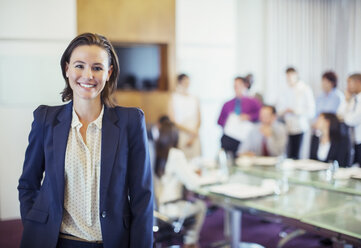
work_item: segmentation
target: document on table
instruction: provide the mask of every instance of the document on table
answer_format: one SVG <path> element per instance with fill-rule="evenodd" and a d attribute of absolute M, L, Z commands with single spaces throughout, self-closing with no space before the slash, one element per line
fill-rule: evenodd
<path fill-rule="evenodd" d="M 259 186 L 250 185 L 238 183 L 227 183 L 225 184 L 212 186 L 208 188 L 211 192 L 221 194 L 232 197 L 240 199 L 244 199 L 255 198 L 274 194 L 276 189 L 276 183 L 269 183 L 269 179 L 268 182 Z"/>
<path fill-rule="evenodd" d="M 326 170 L 331 166 L 329 165 L 331 164 L 309 159 L 293 160 L 287 159 L 283 162 L 282 167 L 284 169 L 293 169 L 309 171 L 315 171 Z"/>
<path fill-rule="evenodd" d="M 334 179 L 348 179 L 352 178 L 357 179 L 361 179 L 361 168 L 355 167 L 351 167 L 349 168 L 340 168 L 336 171 L 334 175 Z"/>
<path fill-rule="evenodd" d="M 278 157 L 259 156 L 251 157 L 253 156 L 242 156 L 236 159 L 236 163 L 237 165 L 242 167 L 243 166 L 255 165 L 258 166 L 274 166 L 278 163 L 279 159 Z"/>
<path fill-rule="evenodd" d="M 223 173 L 219 170 L 211 170 L 213 171 L 208 171 L 200 176 L 200 180 L 199 185 L 202 186 L 214 184 L 225 182 L 223 181 L 227 179 L 221 174 Z"/>

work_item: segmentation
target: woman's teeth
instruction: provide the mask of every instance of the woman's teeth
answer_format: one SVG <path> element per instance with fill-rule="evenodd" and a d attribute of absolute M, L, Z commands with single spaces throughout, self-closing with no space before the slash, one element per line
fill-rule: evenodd
<path fill-rule="evenodd" d="M 89 84 L 84 84 L 80 83 L 80 86 L 87 88 L 91 88 L 95 87 L 95 85 Z"/>

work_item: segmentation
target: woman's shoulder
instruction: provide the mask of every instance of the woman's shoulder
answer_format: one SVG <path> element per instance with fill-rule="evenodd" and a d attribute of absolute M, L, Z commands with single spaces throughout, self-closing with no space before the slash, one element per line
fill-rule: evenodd
<path fill-rule="evenodd" d="M 136 119 L 143 118 L 144 114 L 144 113 L 140 108 L 134 107 L 129 107 L 118 106 L 110 108 L 112 110 L 121 118 L 125 116 L 126 116 L 131 119 Z"/>
<path fill-rule="evenodd" d="M 172 147 L 171 149 L 170 147 L 169 154 L 168 156 L 180 158 L 178 157 L 185 157 L 185 155 L 183 151 L 177 148 Z"/>
<path fill-rule="evenodd" d="M 181 149 L 172 147 L 169 151 L 168 155 L 168 159 L 167 162 L 171 161 L 177 164 L 184 164 L 188 163 L 187 159 L 184 152 Z"/>
<path fill-rule="evenodd" d="M 71 103 L 67 103 L 67 104 L 51 106 L 52 105 L 40 105 L 34 110 L 33 115 L 34 113 L 34 118 L 37 119 L 41 118 L 44 119 L 48 116 L 47 120 L 50 117 L 55 116 L 67 107 L 70 108 L 72 107 Z"/>

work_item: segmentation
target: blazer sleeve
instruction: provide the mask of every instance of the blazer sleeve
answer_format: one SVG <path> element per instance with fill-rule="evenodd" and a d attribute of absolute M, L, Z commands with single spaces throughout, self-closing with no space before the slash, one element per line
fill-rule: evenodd
<path fill-rule="evenodd" d="M 318 156 L 317 155 L 319 143 L 319 139 L 316 135 L 312 135 L 311 139 L 310 150 L 310 156 L 309 154 L 310 159 L 317 160 L 318 160 Z"/>
<path fill-rule="evenodd" d="M 34 118 L 28 140 L 28 146 L 26 150 L 24 163 L 23 166 L 23 171 L 20 177 L 18 187 L 20 206 L 21 217 L 23 221 L 26 215 L 32 207 L 39 190 L 40 190 L 41 183 L 45 166 L 44 153 L 43 135 L 44 131 L 44 124 L 46 116 L 47 108 L 44 106 L 39 106 L 33 113 Z"/>
<path fill-rule="evenodd" d="M 136 111 L 129 111 L 129 149 L 128 172 L 130 207 L 132 217 L 131 221 L 130 238 L 130 247 L 141 248 L 152 247 L 153 231 L 153 196 L 152 175 L 148 149 L 148 143 L 144 115 L 141 110 L 137 109 Z"/>
<path fill-rule="evenodd" d="M 351 140 L 348 138 L 350 137 L 342 137 L 339 143 L 339 150 L 338 148 L 336 152 L 337 152 L 336 156 L 340 167 L 347 167 L 351 166 L 352 163 L 351 158 L 351 149 L 352 151 L 351 144 Z"/>

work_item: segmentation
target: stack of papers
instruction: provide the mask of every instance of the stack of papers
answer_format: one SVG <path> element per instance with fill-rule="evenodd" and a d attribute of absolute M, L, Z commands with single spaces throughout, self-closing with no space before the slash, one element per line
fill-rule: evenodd
<path fill-rule="evenodd" d="M 279 160 L 279 158 L 277 157 L 255 156 L 257 157 L 246 156 L 242 156 L 238 158 L 237 157 L 236 164 L 239 166 L 248 166 L 252 165 L 263 166 L 275 166 Z"/>
<path fill-rule="evenodd" d="M 348 168 L 339 168 L 334 175 L 334 178 L 337 179 L 351 179 L 349 178 L 361 179 L 361 168 L 355 167 L 352 167 Z"/>
<path fill-rule="evenodd" d="M 202 186 L 214 184 L 221 183 L 225 181 L 227 179 L 221 174 L 223 173 L 219 170 L 213 170 L 211 171 L 207 171 L 204 175 L 200 176 L 200 180 L 199 185 Z"/>
<path fill-rule="evenodd" d="M 330 164 L 314 160 L 307 159 L 297 160 L 292 160 L 288 159 L 283 162 L 282 167 L 284 169 L 293 169 L 309 171 L 314 171 L 327 170 L 330 166 Z"/>
<path fill-rule="evenodd" d="M 241 199 L 246 199 L 260 197 L 274 194 L 276 190 L 276 183 L 271 183 L 267 179 L 268 183 L 264 183 L 260 186 L 258 186 L 236 183 L 228 183 L 209 187 L 209 190 L 214 193 L 222 194 L 231 197 Z"/>

